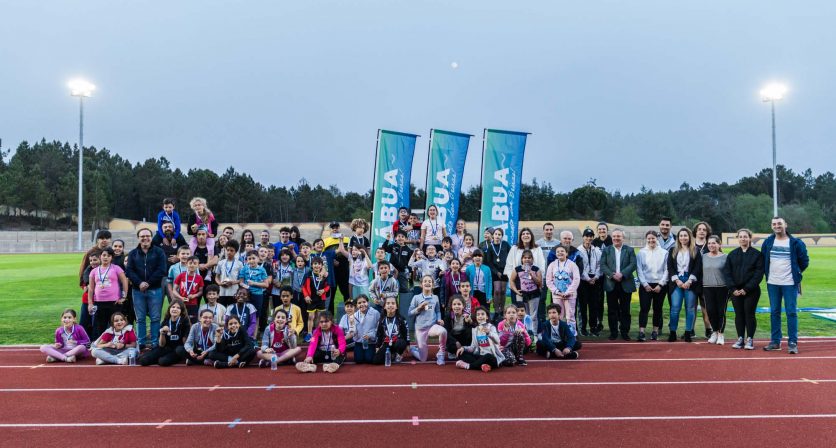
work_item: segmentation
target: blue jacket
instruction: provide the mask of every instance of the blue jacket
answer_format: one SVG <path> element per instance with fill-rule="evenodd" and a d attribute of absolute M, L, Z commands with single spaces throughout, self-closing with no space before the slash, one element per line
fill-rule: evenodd
<path fill-rule="evenodd" d="M 126 274 L 135 289 L 139 288 L 140 283 L 145 282 L 149 284 L 151 289 L 161 288 L 162 280 L 167 274 L 167 260 L 164 251 L 159 247 L 152 245 L 146 254 L 139 245 L 128 254 Z"/>
<path fill-rule="evenodd" d="M 786 235 L 790 238 L 790 257 L 792 274 L 793 280 L 796 286 L 801 284 L 802 279 L 802 274 L 809 264 L 809 258 L 805 243 L 799 239 L 789 234 Z M 764 258 L 764 272 L 768 283 L 768 279 L 770 266 L 770 257 L 772 248 L 774 244 L 775 237 L 774 233 L 764 241 L 761 248 Z"/>
<path fill-rule="evenodd" d="M 480 271 L 480 280 L 482 275 L 484 278 L 486 299 L 490 302 L 492 296 L 493 288 L 492 284 L 493 282 L 492 276 L 490 268 L 483 264 L 482 263 Z M 475 291 L 476 267 L 474 263 L 465 268 L 465 272 L 471 284 L 471 291 Z"/>
<path fill-rule="evenodd" d="M 546 348 L 550 352 L 556 348 L 552 340 L 552 328 L 551 323 L 548 319 L 540 324 L 540 334 L 539 340 Z M 576 338 L 573 332 L 567 323 L 561 320 L 560 320 L 558 324 L 560 339 L 566 342 L 566 347 L 573 348 L 576 344 Z"/>

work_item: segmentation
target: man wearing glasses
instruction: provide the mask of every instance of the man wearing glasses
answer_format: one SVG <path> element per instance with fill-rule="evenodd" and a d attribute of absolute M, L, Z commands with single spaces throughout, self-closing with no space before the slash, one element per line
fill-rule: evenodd
<path fill-rule="evenodd" d="M 159 247 L 152 245 L 152 232 L 147 229 L 141 229 L 136 233 L 140 244 L 128 254 L 127 269 L 127 275 L 132 285 L 132 291 L 136 321 L 136 332 L 138 339 L 138 346 L 141 348 L 149 346 L 155 347 L 159 340 L 160 324 L 163 301 L 162 290 L 162 281 L 166 274 L 167 261 L 164 251 Z M 151 338 L 148 342 L 146 330 L 146 317 L 151 319 Z"/>

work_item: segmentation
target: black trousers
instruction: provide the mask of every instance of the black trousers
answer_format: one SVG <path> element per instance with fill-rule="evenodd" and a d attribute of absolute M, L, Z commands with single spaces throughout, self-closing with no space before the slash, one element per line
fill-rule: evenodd
<path fill-rule="evenodd" d="M 387 347 L 390 348 L 390 354 L 393 363 L 396 355 L 401 355 L 405 352 L 408 347 L 407 340 L 399 339 L 393 343 L 391 347 L 390 347 L 385 343 L 378 348 L 373 357 L 372 364 L 377 365 L 381 365 L 385 364 L 385 355 Z"/>
<path fill-rule="evenodd" d="M 639 286 L 640 311 L 639 318 L 639 327 L 644 329 L 647 325 L 649 312 L 652 306 L 653 314 L 652 326 L 660 328 L 663 326 L 663 309 L 665 294 L 667 287 L 663 286 L 660 292 L 647 292 L 643 286 Z M 655 282 L 648 285 L 652 288 L 659 286 Z"/>
<path fill-rule="evenodd" d="M 331 355 L 322 350 L 317 349 L 313 357 L 313 361 L 315 364 L 324 363 L 336 363 L 341 366 L 345 360 L 346 356 L 345 354 L 341 354 L 335 358 Z"/>
<path fill-rule="evenodd" d="M 256 353 L 255 348 L 247 346 L 239 354 L 239 363 L 248 363 L 255 357 Z M 217 350 L 213 350 L 207 355 L 207 359 L 218 361 L 227 362 L 229 357 L 234 355 L 237 353 L 227 353 L 221 352 Z"/>
<path fill-rule="evenodd" d="M 706 310 L 708 312 L 710 324 L 714 331 L 723 332 L 725 328 L 725 317 L 728 300 L 728 288 L 724 287 L 703 287 L 703 297 L 705 298 Z"/>
<path fill-rule="evenodd" d="M 624 291 L 621 284 L 617 283 L 612 291 L 607 292 L 607 306 L 608 324 L 611 334 L 618 334 L 625 335 L 629 332 L 631 320 L 630 310 L 631 294 Z M 627 280 L 632 282 L 632 279 Z"/>
<path fill-rule="evenodd" d="M 138 359 L 139 364 L 143 366 L 148 366 L 158 364 L 161 366 L 169 366 L 183 362 L 184 358 L 178 349 L 183 346 L 167 346 L 158 346 L 140 356 Z"/>
<path fill-rule="evenodd" d="M 471 344 L 472 340 L 472 333 L 471 329 L 466 327 L 465 330 L 460 333 L 455 333 L 451 331 L 448 334 L 446 345 L 446 350 L 451 353 L 456 353 L 458 348 L 456 344 L 458 342 L 461 347 L 467 347 Z"/>
<path fill-rule="evenodd" d="M 732 301 L 735 312 L 735 325 L 738 337 L 749 337 L 754 338 L 757 325 L 756 318 L 756 312 L 757 306 L 760 296 L 760 291 L 759 289 L 744 296 L 732 296 Z"/>
<path fill-rule="evenodd" d="M 97 308 L 97 310 L 93 320 L 94 335 L 97 338 L 104 333 L 110 325 L 110 319 L 113 313 L 117 311 L 121 311 L 121 308 L 114 302 L 95 302 L 94 304 Z"/>
<path fill-rule="evenodd" d="M 578 302 L 580 310 L 576 317 L 579 329 L 585 329 L 588 327 L 591 331 L 603 323 L 604 305 L 604 294 L 602 281 L 600 280 L 593 285 L 585 281 L 581 281 L 578 290 Z"/>
<path fill-rule="evenodd" d="M 492 354 L 484 354 L 476 355 L 472 353 L 466 351 L 460 356 L 460 360 L 461 360 L 469 364 L 470 369 L 481 369 L 481 366 L 485 364 L 489 365 L 493 368 L 498 368 L 497 358 Z"/>
<path fill-rule="evenodd" d="M 190 361 L 196 364 L 203 364 L 205 360 L 209 359 L 208 355 L 202 360 L 192 357 L 186 350 L 184 346 L 181 345 L 176 347 L 175 352 L 182 358 L 180 359 L 185 359 Z M 195 353 L 200 354 L 196 347 L 195 348 Z"/>

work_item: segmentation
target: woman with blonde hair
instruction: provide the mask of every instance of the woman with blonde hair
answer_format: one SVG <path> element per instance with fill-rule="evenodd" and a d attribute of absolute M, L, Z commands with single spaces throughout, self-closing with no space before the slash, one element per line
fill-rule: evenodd
<path fill-rule="evenodd" d="M 206 246 L 214 248 L 215 243 L 215 239 L 218 229 L 218 223 L 215 217 L 209 208 L 206 199 L 199 197 L 195 197 L 190 200 L 189 204 L 193 212 L 189 218 L 187 230 L 192 237 L 189 242 L 189 246 L 193 254 L 197 246 L 197 240 L 196 236 L 199 229 L 204 228 L 207 232 L 207 237 Z"/>

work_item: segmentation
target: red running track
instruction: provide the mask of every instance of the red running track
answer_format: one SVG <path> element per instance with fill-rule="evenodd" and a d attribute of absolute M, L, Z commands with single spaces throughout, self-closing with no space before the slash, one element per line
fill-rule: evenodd
<path fill-rule="evenodd" d="M 287 365 L 275 372 L 254 368 L 219 371 L 206 367 L 138 367 L 92 366 L 89 360 L 78 365 L 46 364 L 36 350 L 0 349 L 0 426 L 4 433 L 0 445 L 16 446 L 94 443 L 99 446 L 135 446 L 158 442 L 171 446 L 193 446 L 201 441 L 312 446 L 426 446 L 427 442 L 439 446 L 496 446 L 521 442 L 528 446 L 584 445 L 595 446 L 778 446 L 835 446 L 836 437 L 836 339 L 801 341 L 801 355 L 736 350 L 704 344 L 630 343 L 587 343 L 579 361 L 540 361 L 535 355 L 527 367 L 502 368 L 487 374 L 428 364 L 381 367 L 346 365 L 336 374 L 300 374 Z"/>

